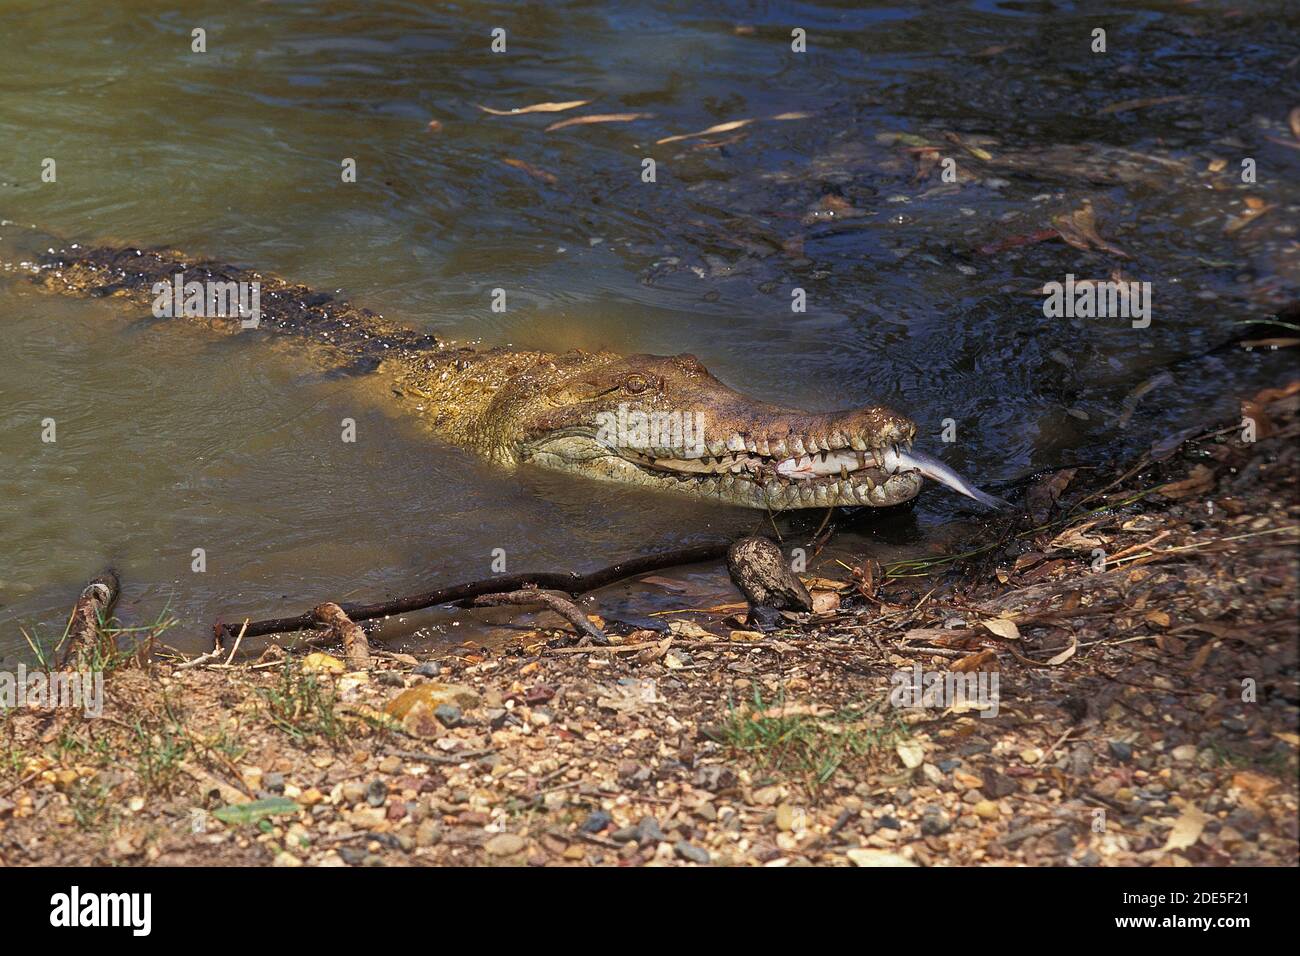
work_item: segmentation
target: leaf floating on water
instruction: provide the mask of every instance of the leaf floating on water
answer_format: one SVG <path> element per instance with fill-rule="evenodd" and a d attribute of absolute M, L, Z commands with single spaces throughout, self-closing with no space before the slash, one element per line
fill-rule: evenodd
<path fill-rule="evenodd" d="M 994 157 L 986 150 L 964 139 L 958 134 L 954 132 L 945 132 L 945 138 L 964 149 L 977 159 L 987 162 L 992 161 Z"/>
<path fill-rule="evenodd" d="M 719 149 L 742 141 L 748 137 L 748 133 L 742 133 L 716 140 L 705 140 L 693 145 L 690 150 L 695 151 L 707 149 Z"/>
<path fill-rule="evenodd" d="M 1296 107 L 1291 110 L 1288 117 L 1289 126 L 1293 136 L 1300 141 L 1300 107 Z"/>
<path fill-rule="evenodd" d="M 520 170 L 532 177 L 553 186 L 558 183 L 558 177 L 545 170 L 519 159 L 511 158 L 505 158 L 501 161 L 506 165 Z"/>
<path fill-rule="evenodd" d="M 551 102 L 544 102 L 522 107 L 505 110 L 499 110 L 479 104 L 474 104 L 479 110 L 494 116 L 509 116 L 533 113 L 546 113 L 559 112 L 587 105 L 593 101 L 589 100 L 573 100 L 575 101 Z"/>
<path fill-rule="evenodd" d="M 742 128 L 757 121 L 755 118 L 745 118 L 726 122 L 692 133 L 669 136 L 656 140 L 656 145 L 660 145 L 717 134 L 729 132 Z M 763 119 L 774 121 L 789 121 L 809 118 L 813 114 L 805 112 L 793 111 L 770 116 Z"/>
<path fill-rule="evenodd" d="M 1053 217 L 1052 223 L 1061 238 L 1070 245 L 1083 251 L 1094 249 L 1110 253 L 1123 258 L 1131 258 L 1126 252 L 1101 237 L 1097 230 L 1095 211 L 1090 201 L 1085 200 L 1081 208 L 1068 214 L 1059 214 Z"/>
<path fill-rule="evenodd" d="M 545 128 L 545 132 L 550 132 L 573 126 L 619 122 L 628 122 L 655 117 L 653 113 L 635 112 L 628 113 L 598 114 L 576 117 L 557 122 Z"/>
<path fill-rule="evenodd" d="M 1257 219 L 1275 208 L 1275 204 L 1267 204 L 1256 197 L 1248 197 L 1246 202 L 1247 210 L 1240 216 L 1229 221 L 1223 230 L 1226 235 L 1233 235 L 1251 224 Z"/>
<path fill-rule="evenodd" d="M 1108 115 L 1189 100 L 1197 98 L 1191 95 L 1173 95 L 1160 97 L 1133 99 L 1112 104 L 1099 110 L 1097 115 Z"/>
<path fill-rule="evenodd" d="M 443 125 L 438 119 L 431 119 L 426 126 L 426 132 L 433 133 L 438 133 L 442 131 Z"/>
<path fill-rule="evenodd" d="M 697 132 L 666 137 L 656 140 L 656 146 L 709 135 L 733 131 L 754 122 L 753 117 L 719 124 Z"/>

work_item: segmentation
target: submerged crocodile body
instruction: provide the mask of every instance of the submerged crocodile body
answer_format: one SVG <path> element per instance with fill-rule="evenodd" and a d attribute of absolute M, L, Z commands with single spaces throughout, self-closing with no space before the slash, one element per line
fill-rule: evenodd
<path fill-rule="evenodd" d="M 783 509 L 843 506 L 891 506 L 915 497 L 926 474 L 985 504 L 995 503 L 934 460 L 910 450 L 915 424 L 885 407 L 873 406 L 835 413 L 811 413 L 750 399 L 714 378 L 694 356 L 622 355 L 574 350 L 562 353 L 457 347 L 392 324 L 379 314 L 275 276 L 212 261 L 198 261 L 172 251 L 68 245 L 22 264 L 34 283 L 50 292 L 92 297 L 111 297 L 157 314 L 174 291 L 231 288 L 230 284 L 257 283 L 259 297 L 256 330 L 245 329 L 237 315 L 214 315 L 199 298 L 187 320 L 237 334 L 281 333 L 322 351 L 321 360 L 378 375 L 431 432 L 453 444 L 469 447 L 503 467 L 531 464 L 574 474 L 754 508 Z"/>

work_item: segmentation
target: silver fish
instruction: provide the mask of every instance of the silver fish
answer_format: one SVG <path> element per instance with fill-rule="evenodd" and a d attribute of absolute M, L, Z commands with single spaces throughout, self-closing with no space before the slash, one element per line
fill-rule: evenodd
<path fill-rule="evenodd" d="M 1000 510 L 1012 507 L 1007 501 L 981 491 L 945 464 L 921 452 L 890 447 L 880 458 L 881 467 L 887 471 L 915 470 L 988 508 Z"/>

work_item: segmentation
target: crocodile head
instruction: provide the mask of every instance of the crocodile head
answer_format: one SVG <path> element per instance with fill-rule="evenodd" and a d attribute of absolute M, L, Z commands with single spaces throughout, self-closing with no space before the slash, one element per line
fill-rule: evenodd
<path fill-rule="evenodd" d="M 923 476 L 899 457 L 915 435 L 915 424 L 884 407 L 872 406 L 844 412 L 812 413 L 758 401 L 732 390 L 710 374 L 694 356 L 612 355 L 605 353 L 567 364 L 546 362 L 547 373 L 517 376 L 496 395 L 489 412 L 497 437 L 509 441 L 512 459 L 560 471 L 748 507 L 779 509 L 896 505 L 916 496 Z"/>

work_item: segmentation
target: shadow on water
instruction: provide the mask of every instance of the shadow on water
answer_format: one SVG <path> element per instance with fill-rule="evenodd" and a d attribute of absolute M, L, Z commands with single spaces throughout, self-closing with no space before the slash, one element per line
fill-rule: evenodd
<path fill-rule="evenodd" d="M 267 269 L 349 297 L 416 329 L 475 343 L 695 353 L 723 380 L 757 397 L 823 409 L 883 400 L 914 418 L 928 448 L 982 484 L 998 484 L 1039 468 L 1128 453 L 1191 423 L 1234 411 L 1234 395 L 1274 383 L 1292 368 L 1286 356 L 1220 354 L 1164 369 L 1297 297 L 1297 143 L 1286 116 L 1299 103 L 1300 7 L 1277 3 L 1006 3 L 714 5 L 696 13 L 676 4 L 433 5 L 408 2 L 176 6 L 9 3 L 0 14 L 0 50 L 9 68 L 0 96 L 0 217 L 76 239 L 164 245 Z M 7 349 L 0 386 L 0 654 L 21 653 L 20 623 L 55 631 L 81 583 L 107 560 L 124 571 L 123 617 L 150 620 L 168 602 L 182 623 L 171 636 L 185 650 L 201 648 L 213 619 L 297 612 L 321 599 L 379 599 L 488 573 L 493 549 L 506 548 L 510 569 L 594 568 L 624 556 L 754 530 L 766 517 L 534 473 L 501 474 L 463 451 L 432 444 L 363 399 L 355 376 L 317 376 L 276 356 L 116 311 L 110 303 L 54 301 L 4 279 L 0 307 Z M 902 555 L 939 548 L 964 511 L 954 497 L 930 489 L 912 511 L 850 520 L 823 559 Z M 1105 279 L 1115 272 L 1153 285 L 1152 323 L 1045 317 L 1041 286 L 1069 275 Z M 734 599 L 717 569 L 687 569 L 684 593 L 615 588 L 600 601 L 641 612 L 683 600 Z M 488 614 L 442 611 L 390 628 L 411 645 L 483 636 Z M 558 115 L 489 116 L 484 111 L 576 98 L 592 104 L 564 114 L 647 113 L 637 121 L 548 129 Z M 1090 203 L 1105 245 L 1080 249 L 1042 233 Z M 207 27 L 209 53 L 189 52 L 193 24 Z M 510 52 L 490 54 L 488 32 L 506 27 Z M 742 118 L 754 121 L 731 130 L 658 143 Z M 338 441 L 341 418 L 357 418 L 360 442 Z M 791 27 L 808 30 L 809 52 L 790 52 Z M 340 183 L 341 158 L 357 159 L 358 183 Z M 40 182 L 42 158 L 58 159 L 58 183 Z M 508 288 L 508 312 L 491 311 L 490 290 Z M 57 444 L 38 441 L 45 417 L 58 421 Z M 1089 49 L 1096 27 L 1107 29 L 1107 53 Z M 1242 158 L 1256 161 L 1257 182 L 1241 182 Z M 792 290 L 806 291 L 807 312 L 791 312 Z M 656 183 L 640 180 L 645 157 L 656 160 Z M 957 182 L 943 182 L 942 159 L 954 159 Z M 206 572 L 192 572 L 194 548 L 205 549 Z"/>

